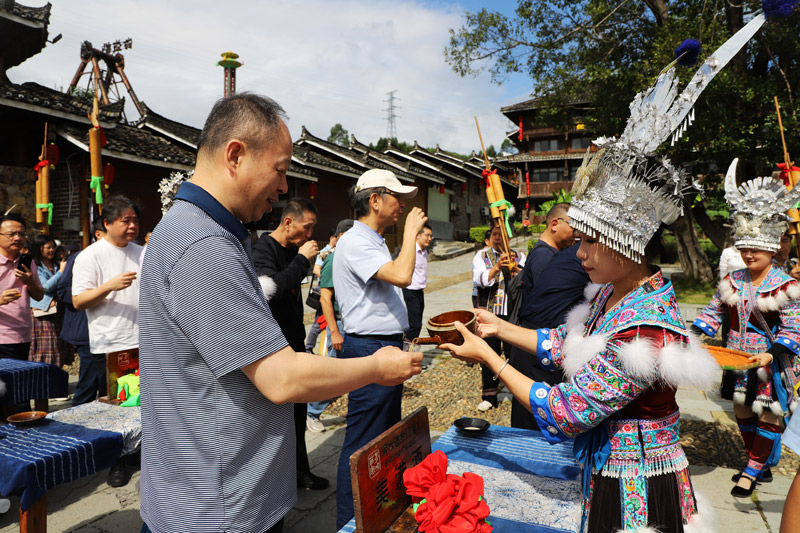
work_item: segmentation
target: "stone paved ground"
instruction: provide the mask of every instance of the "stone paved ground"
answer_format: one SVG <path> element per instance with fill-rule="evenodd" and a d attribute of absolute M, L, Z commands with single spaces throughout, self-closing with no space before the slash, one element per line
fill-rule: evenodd
<path fill-rule="evenodd" d="M 137 533 L 140 529 L 138 488 L 139 474 L 135 474 L 127 487 L 111 488 L 105 482 L 107 470 L 94 475 L 56 488 L 48 493 L 48 524 L 50 532 L 115 533 Z M 694 487 L 705 499 L 704 510 L 713 509 L 718 532 L 778 532 L 785 496 L 791 483 L 796 457 L 789 456 L 781 465 L 789 464 L 783 475 L 778 470 L 773 483 L 761 485 L 750 500 L 730 497 L 730 476 L 739 471 L 728 466 L 701 466 L 709 461 L 698 459 L 691 467 Z M 428 404 L 432 414 L 432 435 L 435 439 L 447 425 L 447 421 L 458 416 L 476 414 L 478 368 L 469 369 L 461 363 L 444 358 L 434 349 L 425 352 L 430 369 L 407 387 L 414 391 L 407 401 L 407 408 L 417 404 Z M 332 480 L 331 487 L 324 491 L 301 491 L 295 508 L 286 516 L 286 532 L 326 533 L 335 531 L 335 471 L 344 432 L 342 418 L 326 413 L 324 422 L 329 427 L 324 433 L 306 433 L 313 472 Z M 718 431 L 711 424 L 733 425 L 731 405 L 716 396 L 682 388 L 677 397 L 684 419 L 702 429 L 684 435 L 684 440 L 691 448 L 688 456 L 706 458 L 713 454 L 714 440 L 703 432 Z M 432 288 L 441 287 L 426 294 L 426 310 L 424 319 L 445 311 L 468 307 L 470 303 L 471 285 L 469 275 L 472 253 L 446 261 L 431 263 L 429 269 Z M 15 497 L 11 512 L 0 516 L 0 533 L 12 533 L 19 530 L 18 515 L 14 510 L 19 503 Z M 437 372 L 449 369 L 449 364 L 458 371 L 448 373 L 465 382 L 460 385 L 437 385 Z M 506 423 L 509 410 L 508 402 L 504 402 L 501 408 L 486 415 L 494 422 Z M 441 391 L 444 387 L 456 392 L 448 396 Z M 53 408 L 62 408 L 67 405 L 54 403 Z"/>

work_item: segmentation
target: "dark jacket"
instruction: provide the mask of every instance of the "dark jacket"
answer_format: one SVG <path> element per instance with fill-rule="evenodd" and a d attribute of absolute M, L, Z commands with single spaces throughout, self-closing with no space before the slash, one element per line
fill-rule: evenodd
<path fill-rule="evenodd" d="M 565 322 L 569 311 L 584 299 L 584 290 L 590 279 L 576 255 L 580 244 L 579 243 L 556 253 L 542 272 L 532 291 L 525 300 L 519 317 L 532 328 L 556 327 Z"/>
<path fill-rule="evenodd" d="M 74 346 L 84 346 L 90 344 L 89 340 L 88 321 L 85 311 L 79 311 L 74 308 L 72 304 L 72 291 L 73 265 L 78 253 L 75 253 L 68 258 L 67 263 L 56 288 L 56 294 L 59 305 L 64 307 L 64 318 L 60 336 L 62 340 Z"/>
<path fill-rule="evenodd" d="M 285 248 L 269 235 L 265 234 L 253 245 L 252 255 L 255 268 L 259 276 L 263 275 L 270 276 L 277 286 L 277 291 L 269 302 L 270 308 L 284 335 L 294 351 L 305 352 L 305 328 L 303 322 L 303 306 L 301 292 L 301 283 L 308 273 L 311 266 L 310 262 L 305 256 L 298 254 L 298 247 Z"/>

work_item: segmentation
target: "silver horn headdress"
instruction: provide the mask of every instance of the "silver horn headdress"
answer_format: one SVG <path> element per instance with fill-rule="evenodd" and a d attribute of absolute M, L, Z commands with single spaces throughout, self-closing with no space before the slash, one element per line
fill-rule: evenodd
<path fill-rule="evenodd" d="M 733 224 L 734 244 L 738 249 L 749 248 L 774 252 L 778 252 L 781 236 L 787 231 L 789 218 L 786 213 L 800 198 L 800 186 L 788 191 L 780 180 L 769 177 L 759 177 L 744 183 L 737 188 L 736 177 L 738 158 L 733 160 L 726 175 L 724 187 L 726 200 L 731 207 L 731 216 Z"/>
<path fill-rule="evenodd" d="M 706 59 L 682 93 L 678 95 L 678 82 L 673 63 L 663 70 L 651 88 L 636 95 L 630 106 L 631 114 L 624 131 L 618 139 L 600 138 L 593 142 L 602 149 L 592 155 L 589 151 L 575 176 L 574 195 L 569 212 L 572 226 L 579 231 L 597 236 L 602 243 L 633 260 L 642 261 L 645 248 L 661 223 L 670 224 L 682 213 L 682 196 L 692 190 L 701 191 L 699 183 L 688 180 L 684 171 L 663 158 L 658 159 L 653 155 L 659 146 L 668 139 L 677 140 L 694 119 L 693 105 L 711 80 L 749 40 L 767 19 L 761 12 Z"/>

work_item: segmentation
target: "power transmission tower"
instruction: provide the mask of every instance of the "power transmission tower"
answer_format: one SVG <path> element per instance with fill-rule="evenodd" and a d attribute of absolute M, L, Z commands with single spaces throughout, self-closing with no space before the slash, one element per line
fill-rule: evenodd
<path fill-rule="evenodd" d="M 387 126 L 386 135 L 388 139 L 397 139 L 396 120 L 398 116 L 395 111 L 400 108 L 395 105 L 395 100 L 400 100 L 393 95 L 398 91 L 394 90 L 387 93 L 388 99 L 383 101 L 388 103 L 388 107 L 382 110 L 387 112 L 386 121 L 387 119 Z"/>

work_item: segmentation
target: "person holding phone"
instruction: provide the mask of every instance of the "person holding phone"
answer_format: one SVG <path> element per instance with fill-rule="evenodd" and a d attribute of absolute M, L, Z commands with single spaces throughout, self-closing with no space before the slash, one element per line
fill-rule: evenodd
<path fill-rule="evenodd" d="M 44 298 L 37 300 L 31 298 L 31 308 L 34 316 L 33 325 L 33 333 L 29 356 L 29 360 L 51 364 L 60 367 L 71 362 L 72 356 L 65 345 L 59 343 L 58 338 L 63 318 L 63 312 L 59 313 L 57 305 L 56 290 L 66 264 L 66 260 L 56 261 L 56 241 L 49 235 L 41 234 L 34 239 L 31 251 L 36 264 L 40 282 L 44 291 Z"/>
<path fill-rule="evenodd" d="M 25 257 L 20 253 L 26 244 L 26 225 L 24 219 L 17 213 L 7 213 L 0 217 L 0 358 L 10 358 L 27 360 L 31 342 L 32 316 L 30 309 L 30 298 L 41 299 L 44 293 L 39 281 L 35 263 L 29 255 Z M 26 409 L 11 405 L 4 405 L 1 410 L 3 419 L 15 412 Z"/>
<path fill-rule="evenodd" d="M 19 213 L 8 213 L 0 217 L 0 358 L 11 358 L 27 360 L 31 341 L 32 319 L 30 308 L 30 298 L 40 300 L 44 294 L 38 277 L 36 264 L 29 255 L 21 255 L 21 250 L 26 244 L 26 223 Z"/>

